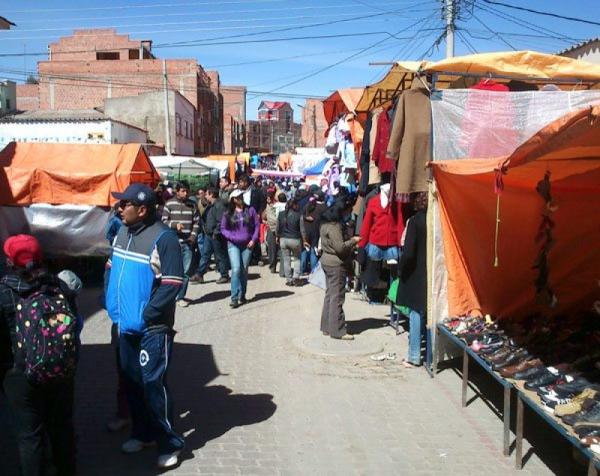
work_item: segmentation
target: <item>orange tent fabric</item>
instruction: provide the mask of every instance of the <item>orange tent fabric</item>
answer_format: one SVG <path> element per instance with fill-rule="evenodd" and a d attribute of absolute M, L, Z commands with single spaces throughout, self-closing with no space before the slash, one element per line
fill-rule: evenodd
<path fill-rule="evenodd" d="M 139 182 L 155 185 L 161 179 L 140 144 L 78 144 L 18 143 L 12 142 L 0 152 L 0 205 L 29 205 L 33 203 L 64 204 L 81 204 L 99 206 L 109 206 L 115 201 L 111 196 L 111 192 L 124 190 L 130 183 Z"/>
<path fill-rule="evenodd" d="M 570 114 L 548 125 L 515 151 L 511 156 L 494 159 L 470 159 L 431 163 L 438 191 L 446 263 L 448 270 L 448 300 L 450 315 L 489 313 L 504 318 L 518 318 L 537 311 L 552 315 L 592 306 L 594 301 L 600 298 L 599 272 L 600 266 L 600 107 L 592 107 Z M 546 207 L 544 199 L 536 192 L 536 185 L 550 171 L 551 196 L 558 209 L 550 215 L 554 222 L 553 245 L 548 254 L 549 283 L 558 299 L 557 305 L 553 308 L 537 303 L 534 284 L 539 270 L 532 268 L 542 246 L 536 239 Z M 502 168 L 504 189 L 500 196 L 498 248 L 499 266 L 494 268 L 494 254 L 497 197 L 493 185 Z"/>
<path fill-rule="evenodd" d="M 324 114 L 328 124 L 330 124 L 341 114 L 347 112 L 354 112 L 364 92 L 364 88 L 349 88 L 336 91 L 323 101 Z"/>

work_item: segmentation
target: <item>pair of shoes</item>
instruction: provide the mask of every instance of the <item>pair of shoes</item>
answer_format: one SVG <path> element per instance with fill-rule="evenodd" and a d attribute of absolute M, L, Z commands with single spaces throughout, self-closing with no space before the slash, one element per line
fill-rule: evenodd
<path fill-rule="evenodd" d="M 350 341 L 355 340 L 354 335 L 348 334 L 344 334 L 343 336 L 339 337 L 330 336 L 334 339 L 341 340 Z"/>
<path fill-rule="evenodd" d="M 124 442 L 121 447 L 122 452 L 127 454 L 131 454 L 136 453 L 148 447 L 155 446 L 157 442 L 151 441 L 145 442 L 134 438 L 130 438 L 130 439 Z"/>
<path fill-rule="evenodd" d="M 229 305 L 230 305 L 230 307 L 234 309 L 240 307 L 240 302 L 237 300 L 232 300 Z"/>
<path fill-rule="evenodd" d="M 293 280 L 286 280 L 286 281 L 285 285 L 288 286 L 294 286 L 294 284 Z"/>
<path fill-rule="evenodd" d="M 185 298 L 177 301 L 177 304 L 179 307 L 186 308 L 190 305 L 189 300 L 188 302 Z"/>
<path fill-rule="evenodd" d="M 514 378 L 515 374 L 519 373 L 532 368 L 539 368 L 543 367 L 542 361 L 538 359 L 531 359 L 525 360 L 517 364 L 510 366 L 504 368 L 500 370 L 500 375 L 505 378 Z"/>
<path fill-rule="evenodd" d="M 305 283 L 305 281 L 299 278 L 295 279 L 293 279 L 292 284 L 292 286 L 298 287 L 302 287 Z"/>
<path fill-rule="evenodd" d="M 108 422 L 106 426 L 109 432 L 118 432 L 122 430 L 128 426 L 131 422 L 130 419 L 126 418 L 121 418 L 117 417 L 117 418 Z"/>
<path fill-rule="evenodd" d="M 180 451 L 178 450 L 172 453 L 160 455 L 158 458 L 158 467 L 162 469 L 171 468 L 175 466 L 179 463 L 179 457 Z"/>
<path fill-rule="evenodd" d="M 329 333 L 325 331 L 322 331 L 322 335 L 327 336 L 329 336 Z"/>
<path fill-rule="evenodd" d="M 249 301 L 245 298 L 247 297 L 242 297 L 242 299 L 241 297 L 239 301 L 241 306 L 242 305 L 243 305 L 247 303 Z"/>
<path fill-rule="evenodd" d="M 583 410 L 583 407 L 586 401 L 593 400 L 596 396 L 598 392 L 590 388 L 586 388 L 579 394 L 573 397 L 571 401 L 564 404 L 557 405 L 555 408 L 555 415 L 560 417 L 577 413 Z"/>
<path fill-rule="evenodd" d="M 223 276 L 216 280 L 216 284 L 225 284 L 229 282 L 231 280 L 227 277 L 225 277 Z"/>

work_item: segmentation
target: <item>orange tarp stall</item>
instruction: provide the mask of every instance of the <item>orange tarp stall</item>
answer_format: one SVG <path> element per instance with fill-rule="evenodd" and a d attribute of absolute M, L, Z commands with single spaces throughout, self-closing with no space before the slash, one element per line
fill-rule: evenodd
<path fill-rule="evenodd" d="M 336 91 L 323 101 L 324 114 L 328 124 L 330 124 L 341 114 L 349 112 L 354 112 L 358 103 L 363 95 L 364 88 L 349 88 Z"/>
<path fill-rule="evenodd" d="M 233 154 L 225 154 L 221 155 L 210 155 L 202 158 L 209 160 L 222 161 L 228 161 L 229 165 L 229 177 L 231 181 L 235 181 L 235 168 L 236 160 L 237 156 Z"/>
<path fill-rule="evenodd" d="M 61 204 L 80 204 L 98 206 L 109 206 L 114 202 L 111 192 L 124 190 L 130 183 L 137 182 L 147 183 L 152 186 L 161 179 L 140 144 L 60 144 L 38 143 L 18 143 L 12 142 L 0 152 L 1 182 L 7 181 L 0 185 L 0 205 L 29 205 L 34 203 Z"/>
<path fill-rule="evenodd" d="M 548 125 L 516 150 L 511 156 L 495 159 L 464 159 L 431 163 L 439 199 L 445 258 L 448 271 L 448 295 L 449 315 L 459 315 L 489 313 L 504 318 L 518 318 L 537 311 L 552 315 L 583 308 L 591 308 L 595 300 L 600 299 L 600 148 L 600 105 L 572 113 Z M 554 308 L 537 302 L 535 284 L 540 272 L 534 266 L 544 242 L 544 233 L 541 227 L 545 211 L 553 222 L 551 231 L 553 245 L 548 254 L 549 285 L 558 299 Z M 545 201 L 535 189 L 546 173 L 550 173 L 550 192 L 557 209 L 549 214 Z M 504 188 L 500 195 L 498 241 L 498 266 L 494 267 L 497 194 L 493 185 L 501 174 Z"/>

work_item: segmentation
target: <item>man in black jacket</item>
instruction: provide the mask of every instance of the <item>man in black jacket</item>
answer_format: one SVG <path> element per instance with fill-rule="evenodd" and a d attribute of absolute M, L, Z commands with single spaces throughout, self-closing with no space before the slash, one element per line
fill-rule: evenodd
<path fill-rule="evenodd" d="M 208 203 L 204 216 L 204 225 L 205 237 L 201 253 L 201 258 L 198 270 L 194 282 L 199 283 L 204 283 L 204 275 L 207 271 L 211 257 L 214 253 L 217 268 L 220 274 L 220 278 L 215 282 L 218 284 L 224 284 L 229 282 L 229 259 L 228 259 L 226 242 L 221 233 L 220 226 L 222 217 L 226 210 L 227 206 L 223 200 L 219 198 L 219 191 L 215 188 L 210 187 L 207 191 L 206 196 Z"/>

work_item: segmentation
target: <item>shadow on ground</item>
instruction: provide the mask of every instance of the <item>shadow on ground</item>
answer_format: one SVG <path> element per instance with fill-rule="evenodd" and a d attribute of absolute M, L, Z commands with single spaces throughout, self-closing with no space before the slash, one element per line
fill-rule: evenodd
<path fill-rule="evenodd" d="M 346 325 L 347 329 L 350 334 L 360 334 L 365 331 L 372 329 L 376 329 L 385 327 L 389 325 L 389 319 L 365 318 L 360 320 L 350 321 L 346 321 Z"/>
<path fill-rule="evenodd" d="M 572 446 L 534 412 L 525 405 L 524 420 L 524 437 L 532 446 L 524 455 L 523 461 L 525 470 L 527 466 L 527 462 L 534 453 L 544 462 L 552 472 L 558 476 L 582 476 L 587 474 L 587 468 L 576 463 L 572 455 Z M 479 398 L 499 419 L 503 419 L 503 393 L 502 388 L 493 377 L 478 365 L 471 361 L 469 367 L 469 389 L 467 397 L 467 407 Z M 511 460 L 515 457 L 515 445 L 514 440 L 516 417 L 516 394 L 513 390 L 511 405 Z M 458 358 L 444 363 L 439 369 L 449 369 L 462 378 L 462 359 Z M 497 445 L 501 450 L 502 444 L 502 431 L 499 425 Z M 460 380 L 456 378 L 456 398 L 460 400 Z"/>
<path fill-rule="evenodd" d="M 249 302 L 254 302 L 262 300 L 281 298 L 289 296 L 295 294 L 290 291 L 268 291 L 270 292 L 257 293 Z"/>
<path fill-rule="evenodd" d="M 234 394 L 232 390 L 224 386 L 207 386 L 211 381 L 220 375 L 210 345 L 184 344 L 175 342 L 168 380 L 175 407 L 175 428 L 186 437 L 186 448 L 182 455 L 182 460 L 194 458 L 193 452 L 237 426 L 251 425 L 266 420 L 272 416 L 277 408 L 271 394 Z M 118 434 L 110 434 L 105 430 L 107 421 L 114 416 L 116 405 L 116 384 L 117 380 L 114 350 L 109 344 L 83 346 L 77 376 L 75 417 L 78 439 L 78 475 L 141 475 L 158 474 L 156 467 L 156 451 L 152 448 L 135 455 L 125 455 L 120 452 L 120 445 L 128 436 L 127 430 Z M 0 458 L 3 476 L 18 476 L 19 472 L 14 441 L 12 432 L 3 430 L 0 434 Z M 3 429 L 11 426 L 11 419 L 3 400 L 0 396 L 0 424 Z"/>

